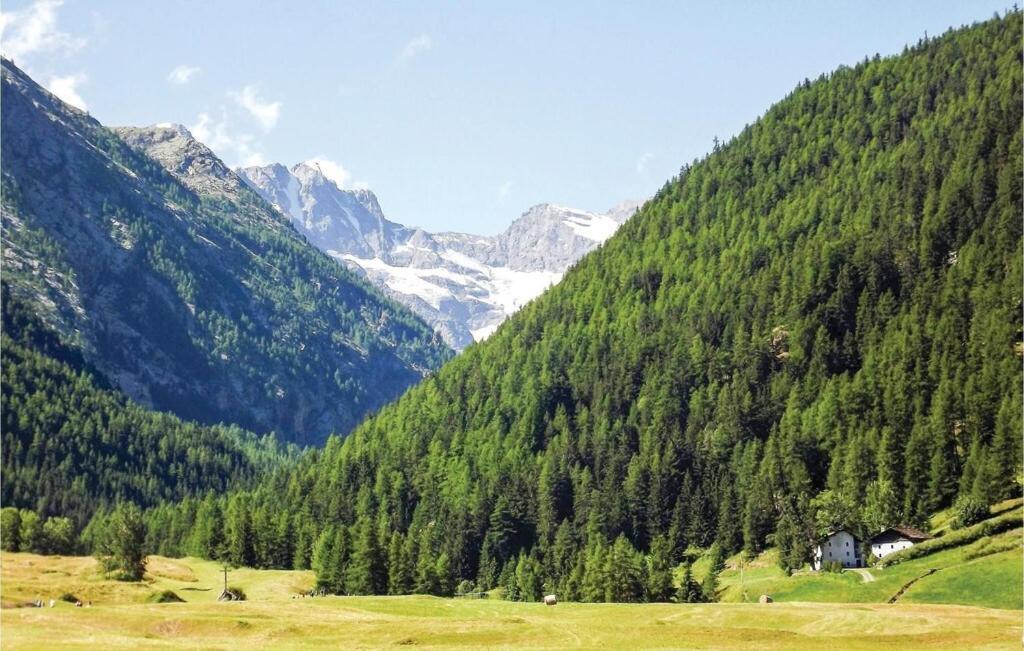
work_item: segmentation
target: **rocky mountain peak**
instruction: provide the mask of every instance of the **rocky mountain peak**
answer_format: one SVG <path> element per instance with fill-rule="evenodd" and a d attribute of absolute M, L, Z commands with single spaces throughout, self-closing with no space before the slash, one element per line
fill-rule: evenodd
<path fill-rule="evenodd" d="M 205 145 L 195 138 L 188 129 L 179 124 L 163 123 L 145 127 L 116 127 L 112 130 L 130 146 L 148 155 L 195 192 L 222 195 L 236 196 L 244 182 Z"/>
<path fill-rule="evenodd" d="M 613 233 L 639 203 L 629 201 L 606 215 L 544 203 L 529 208 L 500 235 L 488 237 L 462 233 L 434 233 L 388 221 L 375 194 L 367 188 L 345 189 L 341 172 L 330 162 L 312 158 L 288 169 L 278 164 L 238 170 L 244 179 L 291 220 L 310 242 L 369 278 L 433 325 L 451 347 L 460 349 L 490 334 L 502 320 L 557 280 L 569 266 Z"/>

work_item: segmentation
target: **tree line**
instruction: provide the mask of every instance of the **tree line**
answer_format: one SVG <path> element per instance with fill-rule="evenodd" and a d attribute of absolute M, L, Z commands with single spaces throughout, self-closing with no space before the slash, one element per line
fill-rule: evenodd
<path fill-rule="evenodd" d="M 3 332 L 0 336 L 2 383 L 0 387 L 0 421 L 2 425 L 2 504 L 36 512 L 42 517 L 67 516 L 78 532 L 100 508 L 127 501 L 146 507 L 214 490 L 222 492 L 245 487 L 297 457 L 298 449 L 280 445 L 272 436 L 258 437 L 235 426 L 201 426 L 164 413 L 149 411 L 125 398 L 74 348 L 69 347 L 2 283 Z"/>

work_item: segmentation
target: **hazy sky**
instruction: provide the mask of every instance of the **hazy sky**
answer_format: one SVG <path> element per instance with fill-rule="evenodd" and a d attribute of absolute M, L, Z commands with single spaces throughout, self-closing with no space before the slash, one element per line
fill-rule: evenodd
<path fill-rule="evenodd" d="M 3 1 L 2 50 L 60 96 L 82 105 L 107 125 L 184 124 L 232 165 L 272 162 L 291 164 L 317 156 L 335 162 L 339 179 L 373 188 L 391 220 L 432 229 L 494 234 L 533 204 L 547 201 L 601 212 L 624 199 L 648 197 L 684 164 L 709 150 L 714 136 L 727 140 L 803 80 L 871 55 L 898 53 L 904 45 L 1006 9 L 1009 3 L 984 1 L 728 3 L 694 2 L 412 2 L 102 1 Z"/>

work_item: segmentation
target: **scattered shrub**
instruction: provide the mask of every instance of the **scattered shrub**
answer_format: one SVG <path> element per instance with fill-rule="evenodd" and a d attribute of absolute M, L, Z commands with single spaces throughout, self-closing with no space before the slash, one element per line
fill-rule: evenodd
<path fill-rule="evenodd" d="M 964 495 L 957 499 L 954 505 L 954 514 L 952 522 L 953 527 L 957 529 L 963 528 L 980 522 L 986 519 L 989 515 L 989 510 L 987 506 L 975 498 L 969 495 Z"/>
<path fill-rule="evenodd" d="M 1000 539 L 986 538 L 978 541 L 963 550 L 962 557 L 965 561 L 1016 549 L 1020 549 L 1022 541 L 1018 538 L 1011 537 Z"/>
<path fill-rule="evenodd" d="M 246 593 L 240 588 L 236 586 L 228 586 L 227 592 L 233 595 L 233 600 L 238 601 L 246 601 L 247 599 Z"/>
<path fill-rule="evenodd" d="M 170 590 L 166 590 L 153 594 L 147 599 L 151 603 L 180 603 L 185 602 L 176 593 Z"/>
<path fill-rule="evenodd" d="M 80 601 L 75 595 L 66 592 L 59 596 L 59 600 L 74 604 Z"/>

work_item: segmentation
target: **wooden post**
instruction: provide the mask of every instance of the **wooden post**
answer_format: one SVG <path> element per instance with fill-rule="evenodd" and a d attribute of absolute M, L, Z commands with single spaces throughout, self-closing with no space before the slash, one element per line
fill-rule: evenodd
<path fill-rule="evenodd" d="M 227 576 L 228 569 L 226 565 L 225 565 L 223 569 L 224 577 L 224 592 L 226 595 L 228 589 Z"/>

